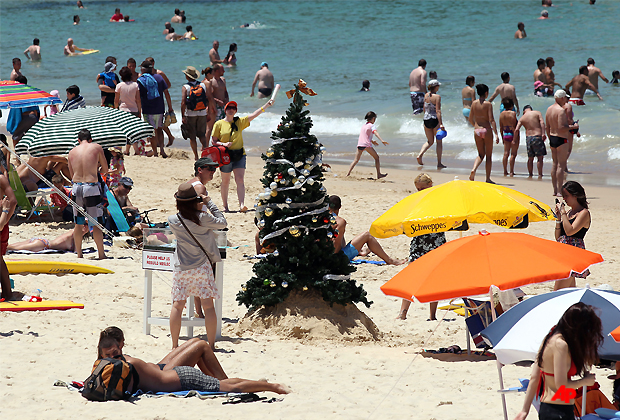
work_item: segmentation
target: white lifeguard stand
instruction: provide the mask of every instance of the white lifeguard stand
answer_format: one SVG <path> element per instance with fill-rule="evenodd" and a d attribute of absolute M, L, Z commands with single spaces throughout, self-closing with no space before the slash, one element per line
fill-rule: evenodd
<path fill-rule="evenodd" d="M 144 228 L 144 234 L 142 260 L 142 265 L 145 272 L 143 315 L 143 332 L 149 336 L 151 325 L 169 325 L 169 317 L 151 317 L 153 271 L 172 272 L 177 259 L 176 252 L 176 239 L 170 228 Z M 222 303 L 223 289 L 223 261 L 215 263 L 215 273 L 216 287 L 220 294 L 220 299 L 216 299 L 214 304 L 218 322 L 217 321 L 216 339 L 221 338 Z M 203 318 L 194 318 L 194 297 L 189 295 L 186 306 L 186 312 L 181 319 L 181 326 L 187 328 L 187 334 L 188 338 L 193 338 L 193 327 L 205 326 Z M 222 260 L 226 259 L 226 231 L 215 231 L 218 236 L 218 243 Z"/>

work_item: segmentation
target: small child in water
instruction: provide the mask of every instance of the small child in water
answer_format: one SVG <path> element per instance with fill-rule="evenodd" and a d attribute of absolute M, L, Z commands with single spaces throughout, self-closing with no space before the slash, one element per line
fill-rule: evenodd
<path fill-rule="evenodd" d="M 378 145 L 379 143 L 373 140 L 373 134 L 377 136 L 385 146 L 390 143 L 382 140 L 375 125 L 377 114 L 371 111 L 366 114 L 365 118 L 366 122 L 362 128 L 359 136 L 356 155 L 354 160 L 351 164 L 347 176 L 349 176 L 353 169 L 359 161 L 365 149 L 374 159 L 377 175 L 377 179 L 379 179 L 387 176 L 387 173 L 385 174 L 380 173 L 380 165 L 379 156 L 372 146 L 374 145 Z"/>

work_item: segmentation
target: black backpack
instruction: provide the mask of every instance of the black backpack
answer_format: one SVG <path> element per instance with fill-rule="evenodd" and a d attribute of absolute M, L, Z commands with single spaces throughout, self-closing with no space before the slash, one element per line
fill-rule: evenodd
<path fill-rule="evenodd" d="M 99 359 L 94 363 L 91 375 L 84 382 L 84 387 L 82 391 L 82 396 L 89 400 L 94 401 L 127 400 L 137 390 L 139 379 L 138 373 L 133 366 L 121 356 L 118 358 L 109 358 Z"/>

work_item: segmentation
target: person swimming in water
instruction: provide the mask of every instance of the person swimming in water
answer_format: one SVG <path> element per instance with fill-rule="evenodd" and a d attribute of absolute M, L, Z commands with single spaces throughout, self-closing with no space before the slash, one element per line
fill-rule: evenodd
<path fill-rule="evenodd" d="M 476 95 L 475 91 L 473 87 L 475 84 L 475 77 L 472 75 L 468 75 L 465 81 L 466 85 L 462 90 L 463 115 L 467 121 L 469 119 L 470 111 L 473 103 L 476 99 Z"/>
<path fill-rule="evenodd" d="M 618 85 L 620 82 L 620 71 L 618 70 L 616 70 L 612 72 L 612 79 L 610 82 L 611 84 Z"/>
<path fill-rule="evenodd" d="M 514 170 L 515 162 L 519 146 L 519 132 L 515 130 L 517 123 L 516 113 L 514 110 L 514 103 L 511 98 L 506 97 L 501 101 L 504 109 L 500 115 L 500 124 L 504 147 L 503 162 L 504 176 L 510 175 L 511 177 L 515 175 Z M 508 172 L 508 163 L 510 160 L 510 172 Z"/>

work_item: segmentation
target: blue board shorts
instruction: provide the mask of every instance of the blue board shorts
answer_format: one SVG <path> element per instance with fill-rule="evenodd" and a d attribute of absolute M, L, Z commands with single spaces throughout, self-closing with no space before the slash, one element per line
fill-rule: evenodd
<path fill-rule="evenodd" d="M 349 242 L 343 249 L 342 247 L 342 252 L 346 255 L 350 262 L 351 261 L 355 258 L 355 257 L 359 255 L 359 253 L 357 249 Z"/>

